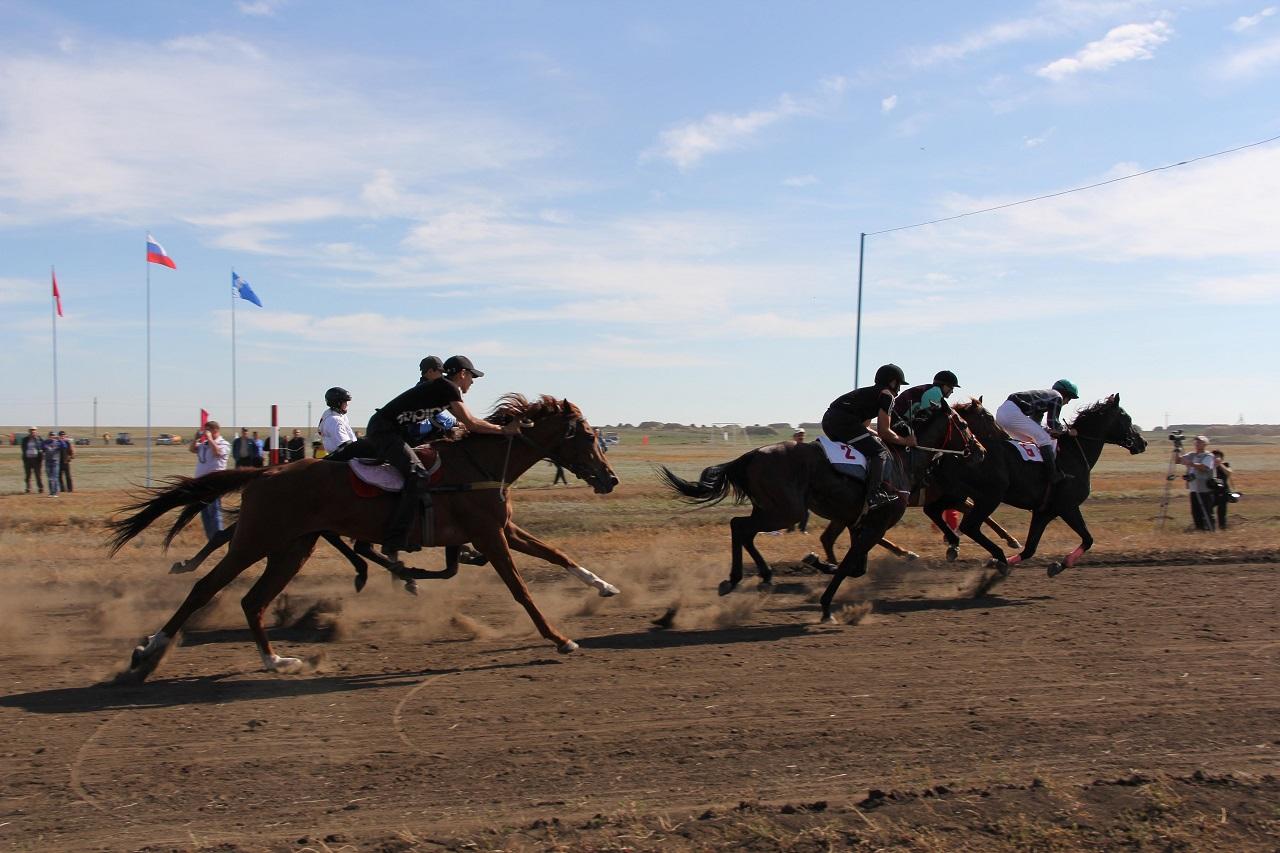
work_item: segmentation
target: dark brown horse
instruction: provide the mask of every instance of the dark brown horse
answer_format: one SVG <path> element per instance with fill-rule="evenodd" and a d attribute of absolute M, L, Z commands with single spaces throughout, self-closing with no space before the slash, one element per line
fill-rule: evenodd
<path fill-rule="evenodd" d="M 989 450 L 983 464 L 969 468 L 943 460 L 934 474 L 941 488 L 949 495 L 964 495 L 974 500 L 974 509 L 966 513 L 959 530 L 987 549 L 1002 572 L 1035 554 L 1043 531 L 1052 520 L 1061 517 L 1082 541 L 1063 561 L 1050 564 L 1048 574 L 1052 577 L 1074 564 L 1094 543 L 1080 509 L 1090 492 L 1090 473 L 1106 444 L 1116 444 L 1134 454 L 1145 452 L 1147 443 L 1120 404 L 1119 393 L 1080 410 L 1070 425 L 1075 434 L 1059 438 L 1058 465 L 1070 477 L 1049 490 L 1047 465 L 1024 461 L 979 398 L 955 408 Z M 1023 551 L 1007 560 L 1003 551 L 980 531 L 983 523 L 1001 503 L 1033 512 Z"/>
<path fill-rule="evenodd" d="M 112 553 L 170 510 L 183 509 L 170 534 L 171 538 L 202 504 L 227 493 L 244 492 L 236 528 L 226 556 L 198 582 L 169 621 L 135 650 L 123 680 L 142 681 L 155 669 L 188 618 L 249 567 L 266 557 L 265 572 L 243 598 L 241 604 L 267 670 L 280 672 L 298 671 L 303 665 L 298 658 L 283 658 L 273 653 L 261 620 L 264 611 L 304 565 L 322 532 L 379 543 L 398 497 L 389 494 L 372 498 L 356 498 L 348 465 L 318 460 L 302 460 L 283 467 L 215 472 L 198 478 L 182 478 L 173 485 L 152 490 L 149 498 L 127 508 L 133 515 L 113 521 Z M 512 558 L 511 548 L 554 562 L 564 555 L 514 524 L 508 486 L 541 459 L 551 458 L 605 495 L 618 481 L 595 441 L 594 432 L 575 405 L 546 396 L 531 402 L 517 395 L 507 395 L 489 419 L 497 424 L 517 419 L 526 424 L 520 436 L 473 436 L 440 448 L 444 475 L 439 485 L 433 485 L 434 523 L 426 544 L 444 546 L 472 543 L 488 558 L 517 601 L 526 609 L 540 634 L 565 654 L 576 650 L 577 644 L 550 625 L 536 606 Z M 423 542 L 420 519 L 410 533 L 411 542 Z"/>
<path fill-rule="evenodd" d="M 799 444 L 789 441 L 758 448 L 732 461 L 705 469 L 696 483 L 684 480 L 665 467 L 660 468 L 666 485 L 691 503 L 702 505 L 716 504 L 732 494 L 736 502 L 751 501 L 752 514 L 730 520 L 732 557 L 730 577 L 719 585 L 722 596 L 732 591 L 742 581 L 744 548 L 755 562 L 762 587 L 771 584 L 772 571 L 753 543 L 759 532 L 781 529 L 800 521 L 806 508 L 818 515 L 842 522 L 852 530 L 852 545 L 835 572 L 821 600 L 824 620 L 830 621 L 832 598 L 845 577 L 860 577 L 867 572 L 867 554 L 901 518 L 904 512 L 906 492 L 899 488 L 901 498 L 869 512 L 858 524 L 857 515 L 862 505 L 863 482 L 836 471 L 818 443 Z M 919 444 L 964 453 L 965 459 L 975 463 L 981 459 L 983 447 L 947 405 L 926 411 L 915 428 Z M 920 483 L 933 455 L 917 453 L 905 476 L 912 486 Z"/>

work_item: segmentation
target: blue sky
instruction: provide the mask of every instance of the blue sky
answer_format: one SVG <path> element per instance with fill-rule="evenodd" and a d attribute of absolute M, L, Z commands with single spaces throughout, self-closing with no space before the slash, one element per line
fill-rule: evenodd
<path fill-rule="evenodd" d="M 351 389 L 355 422 L 414 381 L 421 356 L 466 353 L 487 373 L 468 398 L 480 410 L 502 392 L 551 393 L 578 402 L 592 421 L 760 422 L 818 420 L 830 400 L 851 387 L 858 234 L 1068 188 L 1280 134 L 1280 13 L 1266 1 L 1160 3 L 1119 0 L 985 4 L 717 3 L 338 3 L 332 2 L 0 3 L 0 317 L 8 363 L 0 383 L 0 423 L 50 423 L 52 411 L 48 265 L 56 264 L 67 317 L 59 325 L 61 422 L 87 425 L 96 395 L 101 423 L 143 422 L 144 234 L 150 229 L 178 262 L 178 271 L 152 267 L 153 421 L 187 424 L 201 407 L 230 423 L 230 269 L 249 280 L 267 307 L 238 305 L 239 421 L 263 424 L 271 402 L 295 425 L 333 384 Z M 867 238 L 862 379 L 881 361 L 897 361 L 915 383 L 946 367 L 989 402 L 1069 376 L 1089 400 L 1117 391 L 1138 421 L 1280 421 L 1274 374 L 1280 279 L 1280 142 L 1104 188 L 957 222 Z"/>

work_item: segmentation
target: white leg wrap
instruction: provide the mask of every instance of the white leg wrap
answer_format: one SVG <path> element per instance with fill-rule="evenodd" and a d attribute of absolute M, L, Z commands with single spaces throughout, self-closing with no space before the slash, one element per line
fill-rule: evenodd
<path fill-rule="evenodd" d="M 262 658 L 265 669 L 272 672 L 285 673 L 292 673 L 299 672 L 303 667 L 303 662 L 301 659 L 292 657 L 282 657 L 273 653 L 269 655 L 263 653 Z"/>
<path fill-rule="evenodd" d="M 567 567 L 567 571 L 583 583 L 597 590 L 602 597 L 607 597 L 619 594 L 620 590 L 616 587 L 585 568 L 580 566 L 573 565 Z"/>
<path fill-rule="evenodd" d="M 142 653 L 145 656 L 149 656 L 163 649 L 168 643 L 170 639 L 163 631 L 158 631 L 148 639 L 149 640 Z"/>

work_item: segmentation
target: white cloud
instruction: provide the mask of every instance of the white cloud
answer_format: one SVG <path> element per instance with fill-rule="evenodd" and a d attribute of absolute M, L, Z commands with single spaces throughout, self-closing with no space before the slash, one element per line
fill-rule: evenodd
<path fill-rule="evenodd" d="M 1218 77 L 1231 80 L 1254 77 L 1280 66 L 1280 37 L 1276 37 L 1248 48 L 1236 51 L 1218 64 L 1215 72 Z"/>
<path fill-rule="evenodd" d="M 818 183 L 818 179 L 812 174 L 792 176 L 783 179 L 782 184 L 787 187 L 796 188 L 800 188 L 814 185 Z"/>
<path fill-rule="evenodd" d="M 1215 277 L 1196 282 L 1187 288 L 1188 295 L 1200 301 L 1214 304 L 1229 305 L 1264 304 L 1280 302 L 1280 275 L 1273 272 L 1267 272 L 1233 277 Z"/>
<path fill-rule="evenodd" d="M 1032 148 L 1040 146 L 1048 140 L 1053 134 L 1056 128 L 1051 128 L 1038 135 L 1024 137 L 1024 143 L 1025 147 Z"/>
<path fill-rule="evenodd" d="M 0 277 L 0 304 L 6 304 L 36 302 L 51 297 L 51 286 L 49 282 L 42 282 L 31 279 L 11 278 Z"/>
<path fill-rule="evenodd" d="M 238 0 L 236 6 L 242 14 L 255 17 L 274 16 L 279 9 L 286 5 L 286 0 Z"/>
<path fill-rule="evenodd" d="M 1112 28 L 1102 39 L 1087 44 L 1073 56 L 1060 58 L 1038 69 L 1035 74 L 1054 81 L 1060 81 L 1072 75 L 1085 71 L 1102 71 L 1124 62 L 1152 59 L 1155 48 L 1167 41 L 1174 31 L 1165 21 L 1156 20 L 1145 24 L 1131 23 Z"/>
<path fill-rule="evenodd" d="M 708 155 L 741 147 L 752 137 L 762 130 L 784 119 L 804 112 L 802 106 L 790 96 L 784 95 L 770 108 L 740 114 L 712 113 L 698 120 L 677 125 L 661 132 L 656 146 L 647 152 L 645 156 L 656 156 L 670 161 L 683 171 L 695 166 Z"/>
<path fill-rule="evenodd" d="M 881 112 L 885 114 L 893 111 L 896 107 L 898 103 L 898 96 L 896 94 L 883 98 L 881 101 Z"/>
<path fill-rule="evenodd" d="M 1268 7 L 1253 15 L 1238 17 L 1228 28 L 1235 32 L 1240 33 L 1253 28 L 1262 22 L 1265 18 L 1273 16 L 1277 13 L 1277 7 Z"/>
<path fill-rule="evenodd" d="M 397 182 L 411 186 L 499 170 L 544 155 L 551 145 L 541 132 L 454 102 L 435 101 L 425 80 L 409 110 L 396 92 L 370 93 L 347 70 L 340 74 L 323 59 L 260 52 L 245 42 L 214 35 L 174 38 L 163 52 L 119 41 L 62 55 L 52 51 L 6 52 L 0 63 L 0 225 L 77 218 L 135 222 L 179 217 L 194 221 L 266 220 L 273 207 L 295 222 L 299 213 L 279 207 L 276 199 L 310 197 L 323 185 L 330 206 L 347 199 L 357 211 L 363 205 L 385 214 Z"/>

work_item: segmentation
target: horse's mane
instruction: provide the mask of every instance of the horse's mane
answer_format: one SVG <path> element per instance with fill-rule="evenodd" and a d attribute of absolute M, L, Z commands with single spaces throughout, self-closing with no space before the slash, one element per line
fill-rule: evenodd
<path fill-rule="evenodd" d="M 997 442 L 1010 439 L 1009 435 L 996 421 L 993 414 L 983 406 L 982 402 L 976 398 L 971 398 L 969 402 L 957 404 L 954 408 L 962 417 L 980 441 L 992 447 Z"/>
<path fill-rule="evenodd" d="M 491 412 L 485 419 L 496 424 L 504 424 L 514 419 L 530 419 L 546 414 L 560 411 L 565 403 L 550 395 L 541 395 L 531 400 L 518 393 L 513 392 L 502 395 L 495 403 Z"/>
<path fill-rule="evenodd" d="M 1093 418 L 1101 414 L 1113 414 L 1118 408 L 1113 395 L 1102 400 L 1093 403 L 1077 410 L 1075 417 L 1071 422 L 1072 426 L 1089 421 Z"/>

